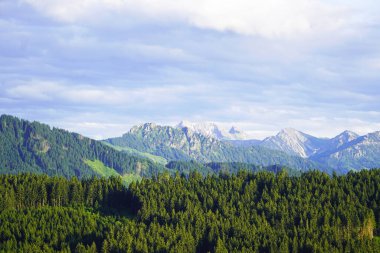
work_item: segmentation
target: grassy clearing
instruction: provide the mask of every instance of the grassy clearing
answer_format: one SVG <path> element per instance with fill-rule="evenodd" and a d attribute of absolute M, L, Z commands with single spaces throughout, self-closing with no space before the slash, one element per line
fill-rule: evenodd
<path fill-rule="evenodd" d="M 101 176 L 107 178 L 113 176 L 120 176 L 120 174 L 118 173 L 112 168 L 106 166 L 99 160 L 93 160 L 95 161 L 88 160 L 84 160 L 85 163 L 89 166 L 97 173 Z"/>
<path fill-rule="evenodd" d="M 97 160 L 92 161 L 90 160 L 84 160 L 85 164 L 86 164 L 92 168 L 97 174 L 103 177 L 107 178 L 112 176 L 121 177 L 124 185 L 128 185 L 133 182 L 135 181 L 139 181 L 142 179 L 141 176 L 135 174 L 129 173 L 124 175 L 120 175 L 117 171 L 112 168 L 105 166 L 101 161 Z"/>
<path fill-rule="evenodd" d="M 139 151 L 135 149 L 129 147 L 125 147 L 117 146 L 111 144 L 107 142 L 102 142 L 102 143 L 115 149 L 115 150 L 125 152 L 131 155 L 139 156 L 140 157 L 147 158 L 158 164 L 166 165 L 168 161 L 164 158 L 160 156 L 158 156 L 148 153 Z"/>

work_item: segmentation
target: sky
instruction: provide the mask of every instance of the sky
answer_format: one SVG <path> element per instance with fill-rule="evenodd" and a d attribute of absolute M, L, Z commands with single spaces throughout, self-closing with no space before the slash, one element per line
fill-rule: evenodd
<path fill-rule="evenodd" d="M 153 122 L 164 125 L 174 125 L 182 120 L 198 122 L 214 122 L 223 127 L 235 126 L 253 138 L 260 139 L 275 134 L 283 128 L 291 127 L 316 136 L 332 137 L 347 129 L 363 134 L 380 130 L 380 15 L 380 4 L 378 0 L 265 0 L 53 0 L 0 0 L 0 114 L 11 114 L 25 119 L 39 121 L 98 139 L 119 136 L 135 125 L 147 122 Z"/>

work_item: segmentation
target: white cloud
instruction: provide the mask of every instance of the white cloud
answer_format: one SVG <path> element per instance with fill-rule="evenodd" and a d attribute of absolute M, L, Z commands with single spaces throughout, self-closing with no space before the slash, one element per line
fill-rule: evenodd
<path fill-rule="evenodd" d="M 101 122 L 102 121 L 97 122 L 91 121 L 83 121 L 83 119 L 77 118 L 74 120 L 67 119 L 66 122 L 61 125 L 61 127 L 69 131 L 83 133 L 87 136 L 99 140 L 105 139 L 107 138 L 120 136 L 125 133 L 132 126 L 124 124 L 120 123 L 120 124 Z"/>
<path fill-rule="evenodd" d="M 5 93 L 9 96 L 13 98 L 26 98 L 34 100 L 46 101 L 47 100 L 52 100 L 52 94 L 56 95 L 61 94 L 61 91 L 64 90 L 61 86 L 53 82 L 43 81 L 39 82 L 36 82 L 29 84 L 12 85 L 5 90 Z"/>
<path fill-rule="evenodd" d="M 296 38 L 334 31 L 350 25 L 352 14 L 346 6 L 342 4 L 337 5 L 329 4 L 320 0 L 291 0 L 287 1 L 279 0 L 237 0 L 233 1 L 223 0 L 160 0 L 156 1 L 142 0 L 58 0 L 54 1 L 46 0 L 23 0 L 47 15 L 61 21 L 70 23 L 83 22 L 95 23 L 107 20 L 114 24 L 116 19 L 121 23 L 132 23 L 145 18 L 164 21 L 171 21 L 175 20 L 193 25 L 199 28 L 210 29 L 220 31 L 230 31 L 245 35 L 255 35 L 270 38 L 284 37 L 289 38 Z"/>
<path fill-rule="evenodd" d="M 198 93 L 200 89 L 194 89 L 194 86 L 189 87 L 178 85 L 155 87 L 128 88 L 122 87 L 115 87 L 108 85 L 102 86 L 80 85 L 70 85 L 62 83 L 46 81 L 34 80 L 35 81 L 23 82 L 13 84 L 5 89 L 5 94 L 10 97 L 23 100 L 48 101 L 56 103 L 70 103 L 88 105 L 101 105 L 128 106 L 136 104 L 142 105 L 143 104 L 149 105 L 156 104 L 175 103 L 181 101 L 181 96 Z"/>

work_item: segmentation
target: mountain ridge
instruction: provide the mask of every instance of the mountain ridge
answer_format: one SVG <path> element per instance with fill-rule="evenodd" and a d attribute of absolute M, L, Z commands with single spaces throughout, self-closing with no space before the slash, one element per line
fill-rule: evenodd
<path fill-rule="evenodd" d="M 205 163 L 212 162 L 239 162 L 252 163 L 265 166 L 269 165 L 278 164 L 301 169 L 309 169 L 317 167 L 317 165 L 302 158 L 289 155 L 283 152 L 279 151 L 270 150 L 264 147 L 253 146 L 247 147 L 236 146 L 229 142 L 210 137 L 205 136 L 186 127 L 180 128 L 147 124 L 132 127 L 131 130 L 120 137 L 103 140 L 117 146 L 127 146 L 138 150 L 142 152 L 146 152 L 161 156 L 168 160 L 194 160 Z"/>
<path fill-rule="evenodd" d="M 185 145 L 190 153 L 199 145 L 199 141 L 214 143 L 215 147 L 221 143 L 215 139 L 208 138 L 196 133 L 185 132 L 169 127 L 160 127 L 150 122 L 142 126 L 133 128 L 130 132 L 136 135 L 125 135 L 135 139 L 136 149 L 127 147 L 113 146 L 109 143 L 105 143 L 85 137 L 78 133 L 74 133 L 37 122 L 32 122 L 8 115 L 0 115 L 0 174 L 11 174 L 26 173 L 46 174 L 50 176 L 56 176 L 86 178 L 95 176 L 106 177 L 114 176 L 120 177 L 123 182 L 127 184 L 145 177 L 157 176 L 158 173 L 167 173 L 172 174 L 179 173 L 188 174 L 192 171 L 196 170 L 203 175 L 223 173 L 236 173 L 240 170 L 247 170 L 252 172 L 261 171 L 270 171 L 277 173 L 283 169 L 296 176 L 301 172 L 294 165 L 295 169 L 282 166 L 281 160 L 275 158 L 267 162 L 268 166 L 261 166 L 259 162 L 251 163 L 239 163 L 232 160 L 225 162 L 220 162 L 204 163 L 195 162 L 190 155 L 179 149 L 173 148 L 177 145 Z M 161 152 L 172 154 L 177 161 L 169 161 L 159 156 L 155 156 L 150 153 L 138 151 L 138 149 L 150 147 L 150 142 L 145 135 L 138 135 L 144 128 L 148 133 L 155 134 L 157 128 L 164 130 L 154 137 L 161 141 L 163 132 L 171 136 L 178 137 L 178 133 L 182 133 L 188 141 L 192 142 L 192 146 L 187 146 L 183 143 L 178 143 L 173 140 L 170 147 L 161 147 Z M 302 159 L 294 158 L 298 161 L 303 165 Z M 205 152 L 211 152 L 206 147 Z"/>
<path fill-rule="evenodd" d="M 221 161 L 236 162 L 263 162 L 263 159 L 252 160 L 252 156 L 264 153 L 270 150 L 283 152 L 281 153 L 274 153 L 277 159 L 282 156 L 286 161 L 284 154 L 288 154 L 287 159 L 293 159 L 289 157 L 299 157 L 308 161 L 315 166 L 319 166 L 323 170 L 329 170 L 334 169 L 338 171 L 346 172 L 353 169 L 355 170 L 366 169 L 380 166 L 380 147 L 378 147 L 379 141 L 377 132 L 361 136 L 351 131 L 346 130 L 332 138 L 320 138 L 304 133 L 293 128 L 284 128 L 277 135 L 268 137 L 261 141 L 252 139 L 245 140 L 227 139 L 220 135 L 219 136 L 212 135 L 216 131 L 206 131 L 207 136 L 203 135 L 204 130 L 195 127 L 189 128 L 184 126 L 184 124 L 180 124 L 181 127 L 160 126 L 155 124 L 143 125 L 132 128 L 130 132 L 122 135 L 131 141 L 129 144 L 127 140 L 121 145 L 133 145 L 134 139 L 142 138 L 140 145 L 141 151 L 163 156 L 168 159 L 181 160 L 189 160 L 194 159 L 203 162 Z M 171 137 L 166 134 L 176 132 L 177 134 L 184 134 L 178 144 L 175 140 L 170 140 Z M 157 147 L 151 146 L 147 149 L 150 141 L 154 142 L 160 139 L 159 135 L 167 137 L 163 138 Z M 147 133 L 157 127 L 167 129 L 164 131 L 162 130 L 152 136 L 147 135 Z M 211 124 L 206 124 L 208 130 L 215 130 L 216 124 Z M 166 157 L 168 154 L 168 149 L 178 155 Z M 119 137 L 106 140 L 111 143 L 116 140 L 121 141 Z M 134 132 L 133 129 L 141 131 L 144 127 L 149 127 L 142 132 Z M 226 156 L 226 153 L 235 155 Z M 118 146 L 121 143 L 113 143 Z M 262 155 L 267 158 L 270 156 Z"/>
<path fill-rule="evenodd" d="M 359 167 L 366 168 L 370 168 L 379 167 L 380 165 L 379 159 L 380 155 L 380 130 L 375 132 L 366 134 L 367 135 L 360 136 L 346 143 L 335 150 L 324 152 L 313 157 L 310 158 L 317 162 L 320 161 L 324 161 L 325 164 L 339 168 L 344 166 L 350 169 L 356 169 Z"/>
<path fill-rule="evenodd" d="M 102 168 L 106 170 L 114 169 L 119 175 L 140 174 L 137 176 L 154 175 L 158 171 L 169 170 L 165 166 L 171 161 L 196 161 L 204 164 L 211 163 L 246 163 L 261 166 L 280 165 L 300 170 L 316 169 L 328 172 L 336 171 L 344 173 L 350 170 L 359 170 L 380 167 L 380 131 L 361 136 L 353 132 L 347 130 L 333 138 L 318 138 L 290 128 L 284 129 L 275 136 L 269 137 L 262 141 L 254 140 L 222 140 L 204 135 L 187 127 L 182 128 L 158 125 L 154 123 L 147 123 L 132 127 L 130 131 L 119 137 L 107 139 L 102 142 L 93 140 L 76 133 L 72 133 L 37 122 L 31 122 L 7 115 L 1 115 L 0 120 L 0 172 L 11 171 L 15 168 L 19 171 L 32 171 L 54 175 L 62 175 L 66 177 L 99 174 L 94 169 Z M 232 132 L 239 131 L 232 127 Z M 98 166 L 92 169 L 90 165 Z"/>

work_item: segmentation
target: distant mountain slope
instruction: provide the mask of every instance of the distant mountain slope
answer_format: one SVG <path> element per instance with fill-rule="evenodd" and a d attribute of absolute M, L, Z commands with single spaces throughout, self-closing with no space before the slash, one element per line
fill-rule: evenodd
<path fill-rule="evenodd" d="M 242 161 L 266 162 L 267 159 L 272 159 L 261 148 L 265 148 L 280 151 L 292 156 L 298 156 L 316 162 L 321 168 L 333 168 L 339 171 L 347 171 L 351 169 L 360 169 L 380 166 L 380 158 L 376 157 L 376 148 L 373 144 L 363 144 L 358 147 L 349 147 L 355 139 L 359 138 L 359 135 L 350 131 L 345 131 L 333 138 L 319 138 L 291 128 L 286 128 L 280 131 L 277 135 L 266 138 L 262 141 L 252 139 L 251 141 L 245 134 L 233 127 L 230 130 L 222 129 L 214 123 L 207 122 L 201 123 L 196 123 L 187 121 L 183 121 L 176 126 L 176 130 L 184 130 L 194 137 L 197 134 L 204 136 L 208 139 L 212 138 L 229 145 L 235 146 L 235 150 L 228 148 L 228 155 L 224 155 L 225 148 L 219 145 L 219 142 L 211 143 L 213 142 L 205 143 L 205 140 L 201 141 L 201 147 L 205 147 L 198 152 L 190 151 L 185 146 L 171 146 L 151 147 L 144 150 L 165 156 L 172 152 L 177 156 L 168 156 L 175 160 L 186 160 L 186 156 L 199 161 L 208 162 L 215 159 L 225 161 Z M 241 155 L 251 151 L 251 158 L 242 158 Z M 272 156 L 277 156 L 276 161 L 283 156 L 273 152 Z M 259 152 L 262 159 L 256 159 Z M 127 138 L 134 138 L 130 136 L 124 136 Z M 360 155 L 360 159 L 355 158 Z M 145 143 L 149 142 L 145 139 Z M 360 152 L 364 152 L 363 156 Z"/>
<path fill-rule="evenodd" d="M 270 150 L 266 148 L 254 146 L 248 147 L 237 147 L 228 143 L 220 141 L 214 138 L 205 136 L 197 132 L 192 131 L 186 127 L 182 128 L 175 128 L 167 126 L 160 126 L 150 123 L 134 127 L 127 133 L 121 137 L 104 140 L 113 145 L 124 147 L 129 147 L 141 151 L 164 157 L 168 160 L 178 160 L 187 161 L 194 160 L 205 163 L 212 162 L 236 162 L 251 163 L 265 166 L 279 164 L 298 169 L 308 169 L 318 167 L 317 165 L 302 158 L 289 155 L 283 152 L 279 151 Z"/>
<path fill-rule="evenodd" d="M 337 149 L 331 149 L 317 154 L 311 157 L 314 161 L 321 162 L 329 166 L 339 169 L 343 168 L 356 170 L 373 168 L 380 167 L 380 131 L 372 133 L 366 135 L 354 138 L 356 136 L 351 133 L 346 133 L 346 136 L 339 136 L 333 139 L 337 140 L 341 140 L 343 138 L 345 140 L 352 140 L 344 143 L 338 141 Z"/>
<path fill-rule="evenodd" d="M 150 160 L 128 155 L 124 152 L 120 152 L 100 142 L 82 136 L 78 134 L 55 128 L 51 128 L 47 125 L 36 122 L 25 121 L 12 116 L 2 115 L 0 118 L 0 173 L 14 173 L 25 172 L 42 173 L 50 175 L 58 175 L 67 177 L 76 176 L 80 178 L 100 174 L 90 165 L 97 161 L 103 164 L 105 168 L 111 168 L 121 175 L 128 174 L 136 174 L 141 176 L 154 174 L 163 167 L 154 163 Z"/>
<path fill-rule="evenodd" d="M 242 146 L 246 147 L 251 146 L 260 146 L 265 147 L 270 149 L 279 150 L 287 153 L 293 155 L 300 156 L 306 158 L 312 157 L 321 153 L 335 150 L 342 146 L 359 137 L 359 135 L 353 132 L 347 130 L 343 132 L 337 136 L 331 139 L 325 138 L 320 138 L 312 136 L 291 128 L 286 128 L 282 130 L 275 136 L 268 137 L 261 141 L 259 140 L 228 140 L 224 141 L 232 144 L 236 146 Z"/>
<path fill-rule="evenodd" d="M 263 140 L 259 145 L 265 147 L 272 149 L 279 150 L 283 151 L 289 154 L 296 155 L 300 156 L 304 158 L 307 158 L 318 152 L 320 149 L 324 149 L 328 145 L 329 141 L 328 139 L 322 139 L 314 137 L 291 128 L 286 128 L 288 129 L 284 129 L 275 136 L 269 137 Z"/>
<path fill-rule="evenodd" d="M 315 153 L 309 155 L 308 158 L 312 159 L 321 155 L 325 153 L 333 153 L 337 151 L 339 149 L 348 145 L 352 141 L 360 137 L 359 135 L 353 132 L 347 130 L 333 138 L 329 139 L 321 139 L 325 141 L 324 145 L 317 147 L 317 149 Z"/>
<path fill-rule="evenodd" d="M 330 150 L 334 149 L 337 149 L 346 144 L 360 137 L 359 135 L 351 131 L 346 130 L 337 136 L 329 140 L 328 145 Z"/>
<path fill-rule="evenodd" d="M 362 169 L 375 168 L 380 166 L 380 147 L 379 132 L 372 133 L 362 136 L 350 131 L 345 131 L 335 137 L 330 139 L 324 138 L 318 138 L 301 132 L 294 129 L 284 129 L 275 136 L 269 137 L 265 139 L 260 143 L 254 144 L 260 146 L 282 151 L 292 155 L 297 155 L 308 159 L 322 165 L 323 167 L 332 168 L 337 171 L 344 172 L 351 170 L 358 170 Z M 243 144 L 247 142 L 242 140 Z"/>
<path fill-rule="evenodd" d="M 228 143 L 234 146 L 239 147 L 248 147 L 257 146 L 263 141 L 254 139 L 249 139 L 247 140 L 223 140 L 223 142 Z"/>

